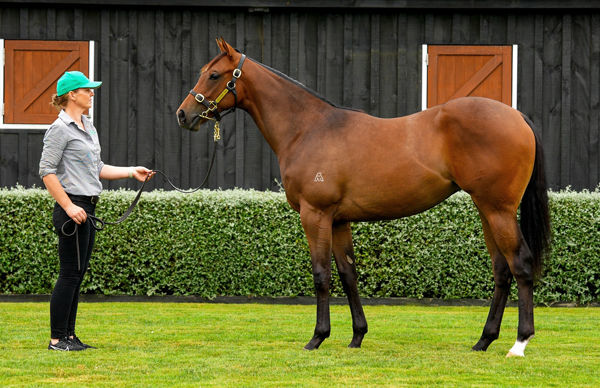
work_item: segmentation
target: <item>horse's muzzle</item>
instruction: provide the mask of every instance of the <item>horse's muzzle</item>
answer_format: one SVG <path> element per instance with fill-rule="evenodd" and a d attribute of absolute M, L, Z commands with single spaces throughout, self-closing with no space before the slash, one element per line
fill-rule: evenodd
<path fill-rule="evenodd" d="M 185 128 L 185 126 L 187 122 L 187 120 L 185 112 L 181 109 L 179 109 L 176 113 L 178 123 L 180 127 Z"/>
<path fill-rule="evenodd" d="M 200 119 L 199 115 L 194 115 L 191 120 L 189 120 L 184 110 L 183 109 L 179 109 L 176 114 L 178 123 L 181 128 L 196 131 L 199 129 L 200 125 Z"/>

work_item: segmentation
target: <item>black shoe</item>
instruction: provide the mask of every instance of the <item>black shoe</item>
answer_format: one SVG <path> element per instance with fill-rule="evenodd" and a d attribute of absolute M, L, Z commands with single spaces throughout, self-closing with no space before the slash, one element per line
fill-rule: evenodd
<path fill-rule="evenodd" d="M 73 337 L 70 341 L 84 348 L 85 349 L 96 349 L 96 347 L 84 343 L 75 335 L 73 335 Z"/>
<path fill-rule="evenodd" d="M 48 350 L 67 351 L 81 351 L 86 349 L 82 346 L 74 342 L 67 337 L 64 337 L 59 340 L 59 342 L 53 345 L 51 341 L 50 342 L 48 346 Z"/>

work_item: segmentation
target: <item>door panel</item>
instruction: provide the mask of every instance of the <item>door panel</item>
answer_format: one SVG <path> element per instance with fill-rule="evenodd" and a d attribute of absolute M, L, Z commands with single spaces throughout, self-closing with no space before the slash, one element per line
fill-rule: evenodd
<path fill-rule="evenodd" d="M 89 42 L 61 41 L 14 41 L 6 40 L 5 45 L 5 110 L 4 123 L 27 124 L 50 124 L 55 120 L 57 113 L 50 104 L 52 95 L 56 93 L 56 82 L 65 71 L 79 70 L 88 76 L 89 48 Z"/>
<path fill-rule="evenodd" d="M 510 106 L 512 102 L 512 46 L 428 46 L 427 101 L 427 107 L 444 103 L 455 98 L 467 96 L 477 96 L 491 98 L 502 102 Z"/>

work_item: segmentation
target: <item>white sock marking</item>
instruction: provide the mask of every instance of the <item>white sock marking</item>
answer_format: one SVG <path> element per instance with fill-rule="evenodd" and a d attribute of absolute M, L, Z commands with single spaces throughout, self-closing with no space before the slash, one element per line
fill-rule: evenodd
<path fill-rule="evenodd" d="M 526 346 L 533 336 L 532 336 L 527 339 L 523 341 L 521 341 L 517 340 L 511 349 L 510 348 L 509 354 L 513 353 L 511 354 L 518 356 L 524 357 L 524 351 Z"/>

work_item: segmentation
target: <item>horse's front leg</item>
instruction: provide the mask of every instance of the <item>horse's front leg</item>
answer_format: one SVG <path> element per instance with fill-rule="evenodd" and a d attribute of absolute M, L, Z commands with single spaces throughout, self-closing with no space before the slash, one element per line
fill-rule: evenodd
<path fill-rule="evenodd" d="M 351 348 L 359 348 L 368 329 L 366 320 L 358 292 L 357 283 L 357 276 L 351 229 L 349 223 L 343 223 L 333 225 L 333 252 L 343 288 L 347 296 L 352 316 L 353 330 L 353 338 L 349 346 Z"/>
<path fill-rule="evenodd" d="M 301 220 L 308 242 L 311 254 L 312 268 L 317 301 L 317 311 L 316 324 L 313 337 L 304 348 L 308 350 L 317 349 L 320 345 L 330 334 L 329 288 L 331 275 L 332 237 L 332 219 L 331 215 L 319 209 L 303 206 L 300 212 Z"/>

